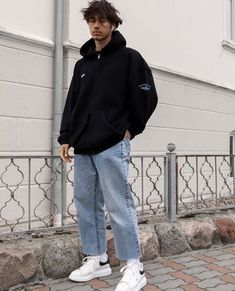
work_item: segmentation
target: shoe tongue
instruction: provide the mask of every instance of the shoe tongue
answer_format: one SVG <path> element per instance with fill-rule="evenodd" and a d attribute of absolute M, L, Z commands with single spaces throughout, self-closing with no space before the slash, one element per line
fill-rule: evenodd
<path fill-rule="evenodd" d="M 137 264 L 133 263 L 127 263 L 127 268 L 134 268 L 139 269 L 139 266 Z"/>

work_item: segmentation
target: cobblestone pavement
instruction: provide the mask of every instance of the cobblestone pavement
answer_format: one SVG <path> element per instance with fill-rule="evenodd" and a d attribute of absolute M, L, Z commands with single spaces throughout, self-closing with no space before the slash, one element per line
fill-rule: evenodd
<path fill-rule="evenodd" d="M 157 291 L 161 290 L 174 291 L 199 291 L 203 290 L 214 291 L 235 291 L 235 244 L 223 247 L 206 250 L 195 251 L 168 257 L 162 257 L 144 263 L 147 279 L 148 277 L 148 285 L 143 288 L 143 291 Z M 120 267 L 114 267 L 112 275 L 99 279 L 94 279 L 85 283 L 75 283 L 66 279 L 49 282 L 48 287 L 38 289 L 44 291 L 61 291 L 65 290 L 70 291 L 91 291 L 93 290 L 110 291 L 114 290 L 116 285 L 121 278 Z"/>

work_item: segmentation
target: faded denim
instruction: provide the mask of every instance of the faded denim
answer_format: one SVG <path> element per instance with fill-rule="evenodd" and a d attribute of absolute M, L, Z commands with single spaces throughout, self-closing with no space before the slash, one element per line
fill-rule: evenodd
<path fill-rule="evenodd" d="M 75 155 L 74 168 L 74 200 L 78 216 L 78 221 L 83 251 L 86 255 L 99 255 L 107 251 L 105 217 L 104 208 L 105 206 L 110 216 L 116 251 L 116 255 L 119 259 L 124 260 L 135 258 L 139 258 L 141 254 L 139 239 L 136 211 L 132 195 L 129 188 L 128 179 L 128 172 L 130 149 L 130 140 L 126 138 L 120 142 L 108 149 L 100 153 L 92 155 Z"/>

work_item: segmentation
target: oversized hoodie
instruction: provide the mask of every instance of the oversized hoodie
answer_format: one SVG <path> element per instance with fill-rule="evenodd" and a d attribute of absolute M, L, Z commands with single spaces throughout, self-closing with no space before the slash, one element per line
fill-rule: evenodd
<path fill-rule="evenodd" d="M 146 62 L 138 52 L 130 48 L 127 48 L 125 39 L 119 31 L 114 31 L 111 40 L 100 52 L 96 52 L 95 47 L 95 43 L 92 38 L 83 45 L 80 51 L 82 58 L 77 61 L 68 93 L 63 113 L 60 132 L 58 140 L 59 144 L 68 144 L 73 147 L 75 154 L 96 154 L 114 145 L 123 139 L 127 128 L 131 134 L 132 139 L 143 131 L 147 122 L 157 105 L 157 95 L 152 74 Z"/>

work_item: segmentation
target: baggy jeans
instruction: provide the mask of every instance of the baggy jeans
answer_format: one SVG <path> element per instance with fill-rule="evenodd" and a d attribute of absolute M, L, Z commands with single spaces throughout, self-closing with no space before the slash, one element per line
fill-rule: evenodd
<path fill-rule="evenodd" d="M 130 149 L 130 139 L 124 138 L 121 142 L 100 153 L 92 155 L 75 155 L 74 166 L 74 201 L 77 212 L 79 229 L 83 252 L 87 255 L 99 255 L 107 252 L 105 213 L 105 207 L 109 213 L 115 245 L 116 255 L 120 260 L 126 260 L 141 257 L 136 210 L 128 182 L 128 172 Z"/>

